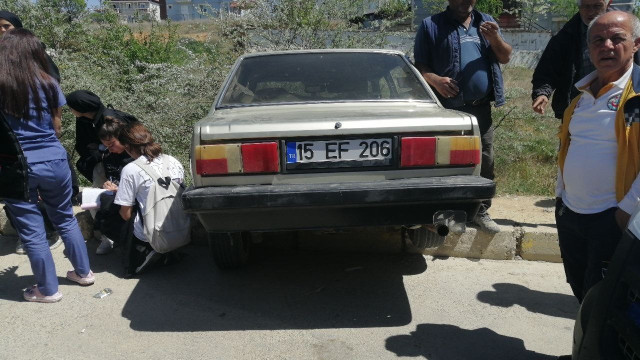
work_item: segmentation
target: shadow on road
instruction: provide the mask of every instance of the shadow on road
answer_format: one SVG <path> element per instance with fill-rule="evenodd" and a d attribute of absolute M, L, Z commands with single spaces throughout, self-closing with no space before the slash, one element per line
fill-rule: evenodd
<path fill-rule="evenodd" d="M 443 324 L 421 324 L 416 327 L 416 330 L 407 335 L 400 335 L 389 337 L 386 341 L 386 349 L 394 353 L 398 356 L 413 357 L 422 357 L 432 360 L 449 360 L 453 359 L 478 360 L 490 359 L 495 360 L 554 360 L 556 356 L 546 355 L 525 349 L 523 340 L 517 338 L 501 335 L 487 328 L 482 328 L 471 330 L 462 329 L 456 326 Z"/>
<path fill-rule="evenodd" d="M 536 228 L 544 226 L 545 227 L 555 228 L 557 227 L 555 223 L 533 223 L 519 222 L 507 219 L 493 218 L 494 221 L 498 224 L 504 226 L 524 226 L 530 228 Z"/>
<path fill-rule="evenodd" d="M 2 256 L 14 253 L 16 249 L 17 237 L 18 236 L 10 236 L 0 235 L 0 256 Z"/>
<path fill-rule="evenodd" d="M 570 319 L 575 319 L 579 304 L 573 296 L 564 294 L 543 292 L 529 289 L 521 285 L 508 283 L 497 283 L 492 285 L 495 291 L 485 291 L 478 293 L 477 298 L 480 301 L 494 306 L 505 307 L 510 307 L 515 305 L 519 305 L 534 313 L 538 313 L 556 317 L 560 317 Z"/>
<path fill-rule="evenodd" d="M 122 315 L 131 321 L 130 328 L 142 331 L 214 331 L 292 329 L 353 328 L 401 326 L 410 323 L 412 316 L 402 276 L 426 271 L 426 261 L 422 255 L 330 253 L 267 249 L 261 249 L 257 258 L 245 269 L 221 272 L 212 265 L 206 246 L 192 246 L 187 249 L 189 253 L 182 262 L 165 268 L 158 268 L 140 276 L 140 280 L 123 308 Z"/>
<path fill-rule="evenodd" d="M 33 275 L 31 269 L 29 269 L 29 275 L 23 276 L 16 275 L 19 266 L 31 267 L 27 255 L 20 255 L 22 258 L 21 265 L 15 265 L 4 268 L 0 268 L 0 299 L 5 300 L 22 302 L 24 301 L 21 290 L 32 284 L 37 283 Z M 12 254 L 15 252 L 17 237 L 7 236 L 0 236 L 0 256 Z M 94 266 L 95 250 L 96 245 L 91 244 L 91 241 L 88 245 L 89 255 L 92 266 L 92 270 L 97 270 Z M 68 269 L 72 269 L 71 263 L 65 258 L 64 262 L 56 263 L 56 268 Z M 75 284 L 64 277 L 58 276 L 58 284 Z M 104 263 L 111 259 L 102 258 L 101 261 Z"/>
<path fill-rule="evenodd" d="M 556 200 L 555 198 L 550 198 L 548 199 L 538 200 L 534 205 L 538 207 L 548 208 L 552 209 L 555 208 L 555 204 Z"/>

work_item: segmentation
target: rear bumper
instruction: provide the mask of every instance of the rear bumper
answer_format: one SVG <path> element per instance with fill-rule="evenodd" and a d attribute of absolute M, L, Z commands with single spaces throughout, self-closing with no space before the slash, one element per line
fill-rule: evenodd
<path fill-rule="evenodd" d="M 474 216 L 482 201 L 492 198 L 495 193 L 495 185 L 493 181 L 476 176 L 452 176 L 448 177 L 416 178 L 368 182 L 328 184 L 263 185 L 190 188 L 184 192 L 182 198 L 185 211 L 197 214 L 207 231 L 212 232 L 287 230 L 385 225 L 430 224 L 435 211 L 444 210 L 461 210 L 467 212 L 467 218 Z"/>

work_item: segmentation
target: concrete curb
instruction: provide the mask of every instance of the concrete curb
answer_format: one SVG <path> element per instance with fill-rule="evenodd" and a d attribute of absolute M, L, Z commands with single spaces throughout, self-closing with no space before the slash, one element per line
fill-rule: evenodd
<path fill-rule="evenodd" d="M 425 250 L 424 254 L 435 256 L 446 256 L 485 259 L 504 260 L 510 260 L 520 258 L 525 260 L 555 262 L 562 262 L 559 249 L 556 229 L 551 227 L 535 228 L 515 224 L 513 225 L 501 225 L 501 231 L 495 234 L 490 234 L 471 226 L 462 234 L 452 234 L 447 236 L 444 243 L 439 247 Z"/>

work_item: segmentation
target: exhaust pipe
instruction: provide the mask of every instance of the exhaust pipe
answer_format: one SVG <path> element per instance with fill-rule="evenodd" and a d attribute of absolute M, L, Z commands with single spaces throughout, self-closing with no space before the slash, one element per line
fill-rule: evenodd
<path fill-rule="evenodd" d="M 433 217 L 433 225 L 435 229 L 437 234 L 441 236 L 446 236 L 451 233 L 461 234 L 465 232 L 466 228 L 466 214 L 464 211 L 454 210 L 437 211 Z"/>
<path fill-rule="evenodd" d="M 450 230 L 449 231 L 449 226 L 445 224 L 440 224 L 436 226 L 436 233 L 439 235 L 444 237 L 448 235 Z"/>
<path fill-rule="evenodd" d="M 450 230 L 449 226 L 447 223 L 449 222 L 440 222 L 442 223 L 438 223 L 431 225 L 426 225 L 425 228 L 433 233 L 437 234 L 438 236 L 445 237 L 449 234 Z"/>

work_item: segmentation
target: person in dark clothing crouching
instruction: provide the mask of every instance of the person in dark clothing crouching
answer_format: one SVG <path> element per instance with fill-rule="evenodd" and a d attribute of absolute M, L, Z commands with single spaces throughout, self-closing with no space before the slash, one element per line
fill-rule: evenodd
<path fill-rule="evenodd" d="M 99 97 L 91 91 L 85 90 L 78 90 L 67 95 L 67 104 L 76 118 L 76 143 L 75 148 L 80 157 L 76 163 L 77 170 L 89 180 L 92 181 L 93 187 L 116 191 L 119 182 L 122 169 L 133 160 L 120 144 L 117 139 L 122 126 L 137 120 L 133 116 L 104 106 Z M 109 253 L 115 245 L 114 241 L 120 237 L 119 231 L 123 224 L 118 214 L 118 207 L 113 207 L 113 199 L 114 195 L 102 194 L 100 201 L 100 209 L 92 215 L 96 218 L 94 229 L 100 231 L 100 244 L 96 250 L 96 254 L 100 255 Z"/>
<path fill-rule="evenodd" d="M 92 92 L 87 90 L 78 90 L 67 95 L 67 104 L 72 112 L 76 117 L 76 140 L 75 149 L 80 157 L 76 163 L 76 167 L 83 176 L 92 182 L 94 187 L 102 188 L 106 181 L 119 180 L 121 170 L 132 158 L 125 152 L 118 154 L 110 153 L 106 147 L 101 142 L 98 134 L 104 123 L 107 116 L 114 118 L 126 124 L 136 120 L 134 116 L 106 107 L 102 102 L 100 98 Z"/>

